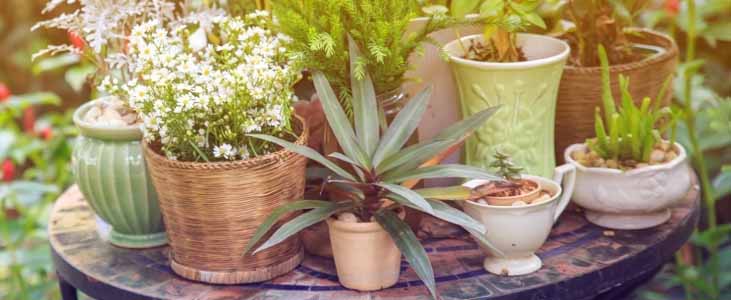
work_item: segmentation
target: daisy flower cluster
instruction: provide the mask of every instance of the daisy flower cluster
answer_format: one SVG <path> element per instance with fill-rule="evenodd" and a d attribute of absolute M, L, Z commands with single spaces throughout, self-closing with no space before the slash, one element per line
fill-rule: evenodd
<path fill-rule="evenodd" d="M 243 159 L 276 151 L 276 147 L 269 143 L 248 137 L 248 133 L 262 133 L 290 139 L 294 136 L 290 126 L 290 117 L 295 96 L 292 88 L 300 73 L 296 63 L 285 53 L 289 37 L 271 31 L 267 25 L 272 21 L 266 12 L 256 12 L 243 17 L 218 16 L 203 23 L 177 25 L 171 29 L 154 20 L 136 26 L 130 34 L 129 43 L 130 69 L 134 79 L 121 84 L 107 77 L 102 83 L 101 88 L 126 99 L 131 107 L 139 113 L 144 123 L 143 129 L 146 141 L 160 143 L 164 154 L 170 159 L 188 161 L 227 161 Z"/>

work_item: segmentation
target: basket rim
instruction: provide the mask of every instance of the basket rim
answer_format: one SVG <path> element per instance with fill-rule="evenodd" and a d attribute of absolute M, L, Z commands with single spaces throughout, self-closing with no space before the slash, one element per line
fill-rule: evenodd
<path fill-rule="evenodd" d="M 180 161 L 172 160 L 159 153 L 152 148 L 149 142 L 145 141 L 143 144 L 145 158 L 165 166 L 181 169 L 211 169 L 226 170 L 260 165 L 268 162 L 281 161 L 295 155 L 299 156 L 299 154 L 290 150 L 283 148 L 275 152 L 242 160 L 230 161 L 204 162 Z M 294 143 L 306 147 L 309 134 L 309 129 L 306 121 L 301 117 L 297 115 L 293 115 L 295 119 L 299 121 L 302 127 L 302 131 L 298 138 Z"/>
<path fill-rule="evenodd" d="M 664 48 L 666 51 L 658 55 L 653 56 L 647 59 L 616 65 L 610 65 L 609 68 L 610 72 L 622 72 L 639 69 L 651 65 L 675 58 L 679 52 L 677 45 L 674 40 L 665 34 L 651 29 L 645 28 L 630 27 L 629 29 L 639 33 L 646 34 L 664 41 L 666 43 L 653 43 L 652 45 Z M 601 66 L 585 67 L 566 64 L 563 72 L 569 72 L 587 74 L 601 74 Z M 647 37 L 639 37 L 643 40 L 651 40 Z"/>

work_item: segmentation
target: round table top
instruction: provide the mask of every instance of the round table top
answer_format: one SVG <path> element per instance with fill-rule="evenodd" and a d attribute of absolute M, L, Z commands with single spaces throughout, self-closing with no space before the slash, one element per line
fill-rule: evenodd
<path fill-rule="evenodd" d="M 612 231 L 587 223 L 578 208 L 572 207 L 566 210 L 552 231 L 548 240 L 536 254 L 543 260 L 543 267 L 533 274 L 511 277 L 498 276 L 487 273 L 481 265 L 485 255 L 468 235 L 457 228 L 426 219 L 419 234 L 433 265 L 439 292 L 443 299 L 590 299 L 652 273 L 668 260 L 688 239 L 698 219 L 699 195 L 697 185 L 689 193 L 687 197 L 672 210 L 672 217 L 667 223 L 651 229 L 631 231 Z M 428 291 L 404 261 L 399 282 L 393 287 L 375 292 L 365 293 L 349 290 L 339 285 L 332 259 L 308 255 L 300 266 L 288 274 L 263 283 L 240 285 L 212 285 L 190 281 L 174 274 L 169 266 L 168 247 L 137 250 L 118 248 L 106 242 L 98 232 L 94 214 L 76 186 L 72 186 L 56 201 L 49 223 L 49 235 L 55 267 L 62 279 L 91 296 L 100 299 L 305 299 L 313 300 L 344 299 L 429 299 Z"/>

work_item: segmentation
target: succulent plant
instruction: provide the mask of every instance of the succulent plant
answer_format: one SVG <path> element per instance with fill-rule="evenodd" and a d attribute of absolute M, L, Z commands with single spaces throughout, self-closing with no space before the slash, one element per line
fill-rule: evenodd
<path fill-rule="evenodd" d="M 490 167 L 496 169 L 496 174 L 508 181 L 515 181 L 520 179 L 523 168 L 515 165 L 511 160 L 509 155 L 503 153 L 496 149 L 494 156 L 493 154 L 494 160 L 490 165 Z"/>
<path fill-rule="evenodd" d="M 405 105 L 388 127 L 382 130 L 374 88 L 369 75 L 365 73 L 364 80 L 351 80 L 353 95 L 354 127 L 350 122 L 323 73 L 315 71 L 313 77 L 327 120 L 343 150 L 328 155 L 343 162 L 348 168 L 342 167 L 309 147 L 297 145 L 275 137 L 264 135 L 250 135 L 276 144 L 314 160 L 332 171 L 336 176 L 327 180 L 328 184 L 339 185 L 345 192 L 343 198 L 332 201 L 312 200 L 300 200 L 277 208 L 259 228 L 249 243 L 245 252 L 251 251 L 272 228 L 278 219 L 295 211 L 308 210 L 281 226 L 264 242 L 256 248 L 255 253 L 273 246 L 309 226 L 341 213 L 352 213 L 362 222 L 376 221 L 387 231 L 419 277 L 425 284 L 433 296 L 437 295 L 432 267 L 425 251 L 408 225 L 398 217 L 396 211 L 404 207 L 409 207 L 463 227 L 483 243 L 489 244 L 482 236 L 485 227 L 464 213 L 439 200 L 465 200 L 470 198 L 470 189 L 460 186 L 437 188 L 411 189 L 408 182 L 420 179 L 450 177 L 500 180 L 500 178 L 480 168 L 456 164 L 446 164 L 421 167 L 427 161 L 446 150 L 459 144 L 476 128 L 483 124 L 498 108 L 494 107 L 477 113 L 447 128 L 432 140 L 422 141 L 414 145 L 404 147 L 408 139 L 417 127 L 426 108 L 431 89 L 423 90 Z M 357 47 L 351 40 L 349 46 L 351 71 L 361 55 Z"/>
<path fill-rule="evenodd" d="M 596 137 L 587 141 L 588 147 L 602 158 L 616 161 L 625 160 L 632 160 L 638 162 L 648 162 L 653 149 L 662 139 L 661 134 L 675 124 L 670 107 L 659 107 L 670 82 L 671 78 L 667 79 L 659 94 L 654 100 L 648 97 L 644 98 L 638 108 L 629 91 L 629 79 L 619 74 L 619 82 L 621 94 L 621 106 L 617 107 L 611 92 L 609 68 L 609 64 L 606 52 L 603 46 L 599 45 L 598 50 L 601 67 L 602 83 L 603 89 L 602 98 L 604 114 L 604 119 L 602 120 L 599 106 L 595 110 L 595 129 Z"/>

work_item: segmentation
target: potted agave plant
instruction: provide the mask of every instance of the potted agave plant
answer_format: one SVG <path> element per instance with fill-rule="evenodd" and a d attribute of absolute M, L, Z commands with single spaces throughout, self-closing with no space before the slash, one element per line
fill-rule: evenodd
<path fill-rule="evenodd" d="M 541 268 L 542 261 L 534 254 L 546 240 L 553 225 L 569 203 L 574 187 L 576 168 L 568 164 L 557 167 L 552 180 L 543 177 L 521 174 L 522 168 L 515 166 L 507 155 L 496 151 L 493 166 L 504 181 L 473 180 L 466 182 L 464 186 L 472 189 L 469 201 L 464 202 L 464 209 L 467 214 L 482 222 L 486 230 L 484 238 L 490 244 L 481 244 L 488 255 L 484 261 L 484 268 L 490 273 L 506 276 L 513 276 L 529 274 Z"/>
<path fill-rule="evenodd" d="M 142 248 L 159 246 L 167 243 L 163 222 L 159 209 L 157 195 L 149 177 L 142 153 L 141 141 L 142 137 L 141 120 L 135 111 L 129 107 L 127 98 L 120 98 L 109 94 L 81 105 L 74 113 L 73 120 L 81 132 L 72 151 L 72 170 L 77 183 L 86 200 L 101 220 L 98 227 L 102 236 L 108 236 L 109 241 L 114 245 L 131 248 Z M 151 0 L 119 2 L 80 1 L 80 7 L 74 13 L 62 15 L 36 24 L 34 28 L 49 28 L 66 30 L 73 39 L 74 45 L 53 45 L 34 55 L 34 59 L 46 55 L 66 54 L 68 58 L 80 59 L 91 62 L 97 69 L 90 74 L 92 87 L 98 85 L 102 78 L 107 78 L 101 83 L 100 89 L 121 85 L 130 76 L 121 66 L 127 64 L 124 47 L 127 34 L 132 27 L 147 20 L 158 18 L 163 22 L 167 21 L 166 17 L 172 16 L 174 4 Z M 56 8 L 60 1 L 49 1 L 43 12 L 49 12 Z"/>
<path fill-rule="evenodd" d="M 686 152 L 682 146 L 675 142 L 674 115 L 668 107 L 660 108 L 661 96 L 652 100 L 648 97 L 644 98 L 639 106 L 633 101 L 629 88 L 629 80 L 623 76 L 619 77 L 621 92 L 621 107 L 616 107 L 610 88 L 610 74 L 608 60 L 604 49 L 600 44 L 599 51 L 602 69 L 604 121 L 597 107 L 595 114 L 595 128 L 596 136 L 582 144 L 575 144 L 567 147 L 564 158 L 568 163 L 574 165 L 577 169 L 576 189 L 573 196 L 574 202 L 586 209 L 585 215 L 589 221 L 601 226 L 617 229 L 644 229 L 664 223 L 671 215 L 669 207 L 685 197 L 691 186 L 691 170 L 686 159 Z M 669 141 L 662 139 L 661 134 L 672 126 L 673 131 Z"/>
<path fill-rule="evenodd" d="M 569 44 L 551 37 L 517 32 L 532 27 L 545 27 L 543 20 L 534 12 L 541 1 L 486 0 L 479 3 L 479 13 L 485 26 L 482 34 L 464 36 L 445 45 L 444 49 L 448 55 L 458 88 L 460 105 L 463 116 L 468 116 L 492 105 L 503 105 L 502 109 L 476 132 L 465 144 L 464 159 L 467 164 L 488 167 L 492 162 L 492 149 L 499 148 L 525 168 L 527 173 L 547 177 L 551 175 L 555 166 L 553 131 L 557 92 L 564 64 L 569 54 Z"/>
<path fill-rule="evenodd" d="M 354 123 L 355 131 L 323 73 L 315 72 L 313 76 L 316 89 L 321 98 L 326 117 L 344 151 L 328 155 L 345 163 L 345 169 L 312 149 L 266 135 L 253 136 L 282 146 L 318 162 L 336 174 L 328 183 L 342 186 L 347 192 L 339 199 L 323 200 L 301 200 L 280 207 L 264 221 L 248 244 L 246 253 L 259 253 L 298 233 L 307 227 L 322 221 L 328 224 L 338 278 L 345 287 L 365 291 L 382 289 L 396 284 L 400 271 L 400 258 L 402 253 L 433 296 L 437 295 L 433 271 L 425 251 L 408 225 L 403 221 L 404 207 L 408 207 L 461 226 L 476 234 L 484 233 L 483 226 L 459 210 L 437 200 L 456 194 L 469 194 L 469 189 L 462 187 L 415 189 L 406 187 L 411 180 L 444 177 L 497 179 L 497 177 L 477 167 L 454 164 L 441 165 L 419 168 L 425 161 L 458 143 L 473 129 L 489 118 L 497 108 L 487 109 L 447 128 L 436 138 L 403 148 L 409 137 L 417 127 L 425 110 L 430 93 L 429 89 L 420 93 L 408 102 L 386 129 L 380 130 L 375 93 L 369 74 L 365 74 L 364 80 L 352 80 Z M 304 210 L 305 212 L 285 223 L 261 243 L 278 219 L 290 213 Z M 357 63 L 359 56 L 355 45 L 350 43 L 351 63 Z"/>
<path fill-rule="evenodd" d="M 174 272 L 188 279 L 221 284 L 231 284 L 264 281 L 288 272 L 298 265 L 304 256 L 301 244 L 296 237 L 288 238 L 277 246 L 252 256 L 231 255 L 241 252 L 257 227 L 276 207 L 302 197 L 304 190 L 306 158 L 274 144 L 247 136 L 254 133 L 268 134 L 303 146 L 307 141 L 306 124 L 298 124 L 291 116 L 294 95 L 292 86 L 301 76 L 297 62 L 285 54 L 287 38 L 271 30 L 272 20 L 266 12 L 257 11 L 242 17 L 217 16 L 171 28 L 154 20 L 132 28 L 128 54 L 135 62 L 130 67 L 133 79 L 117 91 L 130 99 L 130 104 L 140 115 L 144 123 L 144 154 L 152 180 L 158 192 L 160 206 L 169 238 L 171 266 Z M 192 38 L 202 31 L 201 39 Z"/>
<path fill-rule="evenodd" d="M 638 105 L 645 96 L 657 96 L 665 89 L 676 70 L 678 50 L 672 38 L 649 29 L 632 27 L 634 18 L 652 1 L 646 0 L 600 0 L 564 0 L 542 6 L 550 24 L 550 34 L 568 42 L 572 50 L 562 77 L 559 89 L 555 132 L 556 154 L 559 158 L 569 145 L 582 142 L 594 134 L 593 108 L 600 104 L 602 92 L 600 64 L 598 58 L 596 45 L 601 44 L 606 50 L 610 68 L 610 75 L 615 79 L 611 85 L 611 91 L 616 99 L 621 95 L 620 88 L 616 79 L 620 74 L 635 82 L 628 90 Z M 668 91 L 660 100 L 663 105 L 669 105 L 672 98 L 672 91 Z"/>

